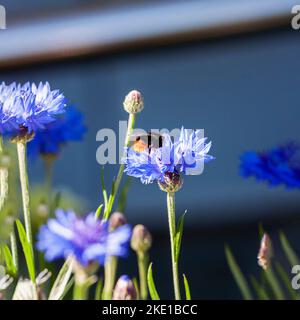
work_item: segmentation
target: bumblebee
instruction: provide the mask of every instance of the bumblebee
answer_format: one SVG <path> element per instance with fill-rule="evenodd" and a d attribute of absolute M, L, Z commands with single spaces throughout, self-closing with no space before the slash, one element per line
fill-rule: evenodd
<path fill-rule="evenodd" d="M 156 149 L 162 147 L 163 142 L 163 138 L 160 134 L 154 133 L 149 132 L 149 133 L 142 135 L 135 135 L 131 146 L 135 152 L 140 153 L 146 150 L 150 153 L 152 149 Z"/>

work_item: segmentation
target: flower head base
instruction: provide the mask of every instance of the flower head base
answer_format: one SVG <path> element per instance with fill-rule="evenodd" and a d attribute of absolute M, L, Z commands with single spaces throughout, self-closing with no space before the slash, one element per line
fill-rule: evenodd
<path fill-rule="evenodd" d="M 204 163 L 214 159 L 212 156 L 208 155 L 211 145 L 211 143 L 206 143 L 206 138 L 202 138 L 199 130 L 193 131 L 182 128 L 180 136 L 172 141 L 170 134 L 162 134 L 162 147 L 151 148 L 138 152 L 133 148 L 126 148 L 125 152 L 126 156 L 122 159 L 125 166 L 125 171 L 129 175 L 140 179 L 142 183 L 148 184 L 154 181 L 159 182 L 162 189 L 169 188 L 173 190 L 172 192 L 179 190 L 182 185 L 182 181 L 181 174 L 199 174 L 199 167 L 200 169 L 200 174 Z"/>
<path fill-rule="evenodd" d="M 143 110 L 144 106 L 143 98 L 140 92 L 136 90 L 131 90 L 125 98 L 123 105 L 125 110 L 129 113 L 134 114 L 141 112 Z"/>
<path fill-rule="evenodd" d="M 38 235 L 38 241 L 37 248 L 41 251 L 45 252 L 45 256 L 46 260 L 51 261 L 61 258 L 66 258 L 71 255 L 75 256 L 76 260 L 84 267 L 93 262 L 98 262 L 101 266 L 105 262 L 107 257 L 114 256 L 123 257 L 127 255 L 129 242 L 131 235 L 131 229 L 128 225 L 124 225 L 109 233 L 107 222 L 95 219 L 94 213 L 89 214 L 83 218 L 77 217 L 74 212 L 70 211 L 56 210 L 56 219 L 50 219 L 46 225 L 42 226 Z"/>
<path fill-rule="evenodd" d="M 266 270 L 270 267 L 272 255 L 272 245 L 270 237 L 265 233 L 262 238 L 261 243 L 260 249 L 258 255 L 258 262 L 259 266 Z"/>
<path fill-rule="evenodd" d="M 289 189 L 300 188 L 300 146 L 295 143 L 289 143 L 265 152 L 259 152 L 249 151 L 242 154 L 241 159 L 240 171 L 242 176 L 248 178 L 246 177 L 254 176 L 259 181 L 267 181 L 271 186 L 284 185 Z"/>
<path fill-rule="evenodd" d="M 48 156 L 51 155 L 56 156 L 60 151 L 63 146 L 67 143 L 71 141 L 77 141 L 81 140 L 83 136 L 86 131 L 86 127 L 83 123 L 83 117 L 82 113 L 73 106 L 69 106 L 64 114 L 57 117 L 56 121 L 50 123 L 46 125 L 44 129 L 36 131 L 35 138 L 28 146 L 28 150 L 29 154 L 33 155 L 40 154 L 44 156 Z"/>
<path fill-rule="evenodd" d="M 150 233 L 147 228 L 143 225 L 140 224 L 135 226 L 132 233 L 131 242 L 131 248 L 138 253 L 143 253 L 147 252 L 150 248 L 152 244 L 152 237 Z"/>
<path fill-rule="evenodd" d="M 48 81 L 45 84 L 41 83 L 37 86 L 33 83 L 27 83 L 23 85 L 14 83 L 7 85 L 3 82 L 0 86 L 0 128 L 1 134 L 7 134 L 15 136 L 21 135 L 25 138 L 27 134 L 31 134 L 39 129 L 43 129 L 45 125 L 55 120 L 56 116 L 64 112 L 66 106 L 65 97 L 57 90 L 51 90 Z"/>
<path fill-rule="evenodd" d="M 113 300 L 136 300 L 137 298 L 137 293 L 134 285 L 132 281 L 128 276 L 124 275 L 120 277 L 116 284 L 113 294 Z"/>
<path fill-rule="evenodd" d="M 183 179 L 182 175 L 176 172 L 166 172 L 164 176 L 164 180 L 163 182 L 159 181 L 158 184 L 161 190 L 165 192 L 172 193 L 179 191 L 182 188 L 183 184 Z"/>

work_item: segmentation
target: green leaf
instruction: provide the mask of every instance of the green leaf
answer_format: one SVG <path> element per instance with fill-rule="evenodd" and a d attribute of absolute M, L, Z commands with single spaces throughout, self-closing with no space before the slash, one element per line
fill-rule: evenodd
<path fill-rule="evenodd" d="M 259 300 L 270 300 L 270 299 L 267 293 L 263 287 L 264 286 L 261 286 L 255 278 L 254 276 L 250 276 L 250 279 L 254 289 L 257 295 Z"/>
<path fill-rule="evenodd" d="M 15 266 L 11 252 L 8 246 L 6 244 L 3 248 L 3 253 L 6 265 L 6 269 L 9 274 L 14 277 L 17 273 L 17 267 Z"/>
<path fill-rule="evenodd" d="M 98 219 L 100 218 L 103 206 L 103 204 L 100 204 L 95 213 L 95 218 Z"/>
<path fill-rule="evenodd" d="M 74 262 L 74 259 L 70 256 L 65 262 L 60 270 L 58 275 L 53 285 L 49 295 L 49 300 L 61 300 L 64 295 L 65 295 L 67 291 L 68 286 L 69 280 L 72 274 Z"/>
<path fill-rule="evenodd" d="M 102 191 L 104 203 L 105 209 L 106 212 L 108 201 L 107 191 L 106 188 L 104 178 L 104 167 L 102 167 L 101 172 L 101 181 Z"/>
<path fill-rule="evenodd" d="M 186 300 L 191 300 L 191 297 L 189 284 L 187 279 L 185 275 L 186 274 L 183 274 L 184 286 L 185 290 Z"/>
<path fill-rule="evenodd" d="M 95 292 L 95 300 L 101 300 L 102 291 L 103 287 L 103 280 L 104 279 L 100 278 L 97 283 L 97 284 Z"/>
<path fill-rule="evenodd" d="M 253 300 L 252 295 L 247 282 L 238 265 L 229 247 L 225 245 L 225 251 L 227 262 L 234 278 L 240 290 L 242 295 L 245 300 Z"/>
<path fill-rule="evenodd" d="M 177 263 L 179 258 L 181 248 L 181 244 L 183 232 L 184 223 L 184 219 L 187 212 L 187 210 L 185 210 L 185 211 L 181 217 L 180 218 L 178 222 L 177 229 L 176 227 L 175 244 L 175 259 Z"/>
<path fill-rule="evenodd" d="M 296 292 L 292 287 L 290 278 L 289 277 L 289 276 L 280 263 L 276 262 L 275 267 L 276 270 L 283 283 L 288 291 L 292 299 L 297 300 L 299 298 Z"/>
<path fill-rule="evenodd" d="M 280 232 L 279 237 L 280 235 L 280 241 L 284 252 L 289 262 L 292 267 L 299 264 L 299 259 L 293 249 L 283 232 Z"/>
<path fill-rule="evenodd" d="M 266 273 L 264 273 L 269 284 L 277 300 L 284 300 L 284 294 L 281 287 L 279 282 L 275 274 L 272 269 L 273 268 L 269 268 L 269 269 L 264 272 Z"/>
<path fill-rule="evenodd" d="M 127 178 L 122 189 L 121 189 L 118 201 L 117 210 L 117 211 L 122 212 L 124 212 L 126 208 L 127 197 L 130 184 L 130 177 L 127 177 Z"/>
<path fill-rule="evenodd" d="M 259 233 L 259 237 L 261 240 L 263 236 L 265 232 L 265 231 L 262 224 L 263 223 L 259 223 L 258 229 Z"/>
<path fill-rule="evenodd" d="M 134 277 L 133 280 L 132 279 L 137 295 L 137 300 L 140 300 L 140 296 L 139 287 L 138 281 L 136 277 Z"/>
<path fill-rule="evenodd" d="M 24 228 L 20 220 L 16 220 L 16 224 L 20 240 L 24 254 L 27 266 L 27 267 L 31 281 L 32 281 L 34 284 L 36 279 L 35 274 L 34 257 L 32 248 L 27 238 L 27 236 Z"/>
<path fill-rule="evenodd" d="M 150 295 L 152 300 L 160 300 L 160 298 L 158 294 L 154 283 L 152 269 L 152 262 L 149 266 L 148 270 L 147 279 L 149 291 Z"/>
<path fill-rule="evenodd" d="M 59 208 L 61 199 L 61 192 L 57 192 L 55 195 L 55 196 L 51 205 L 50 206 L 50 212 L 52 213 L 57 209 L 55 208 Z"/>

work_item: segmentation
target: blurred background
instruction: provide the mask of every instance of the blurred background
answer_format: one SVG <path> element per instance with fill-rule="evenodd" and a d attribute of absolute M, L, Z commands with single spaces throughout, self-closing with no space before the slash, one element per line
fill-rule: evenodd
<path fill-rule="evenodd" d="M 124 96 L 132 89 L 139 89 L 144 95 L 145 109 L 137 118 L 137 127 L 148 130 L 152 128 L 205 128 L 205 135 L 214 143 L 211 152 L 217 159 L 206 165 L 203 175 L 186 177 L 184 187 L 177 195 L 177 215 L 188 209 L 180 269 L 186 273 L 190 281 L 193 299 L 226 299 L 241 298 L 227 265 L 224 253 L 225 242 L 230 245 L 245 274 L 258 274 L 257 253 L 259 247 L 258 226 L 261 222 L 273 237 L 276 248 L 277 230 L 284 230 L 295 248 L 300 251 L 300 191 L 286 191 L 284 187 L 270 188 L 251 179 L 245 180 L 239 176 L 239 156 L 245 150 L 262 150 L 290 140 L 299 139 L 299 110 L 300 32 L 291 28 L 291 7 L 298 1 L 282 0 L 182 0 L 129 1 L 63 0 L 25 1 L 1 0 L 6 9 L 7 30 L 0 30 L 0 80 L 8 82 L 49 81 L 53 88 L 60 88 L 72 103 L 84 113 L 88 131 L 82 142 L 71 144 L 65 148 L 56 164 L 54 180 L 55 186 L 67 188 L 84 200 L 86 211 L 95 210 L 101 201 L 100 167 L 96 160 L 96 151 L 100 143 L 96 141 L 96 132 L 102 128 L 111 128 L 117 131 L 119 120 L 126 120 L 127 116 L 122 107 Z M 154 245 L 151 254 L 157 286 L 163 298 L 170 298 L 171 280 L 165 196 L 156 185 L 143 186 L 136 180 L 132 180 L 129 191 L 126 215 L 132 224 L 141 223 L 148 225 L 154 237 Z M 43 166 L 39 160 L 29 162 L 31 184 L 41 182 L 43 178 Z M 105 178 L 108 186 L 117 172 L 118 166 L 106 165 Z M 135 266 L 133 253 L 128 261 L 123 261 L 122 268 L 130 274 Z"/>

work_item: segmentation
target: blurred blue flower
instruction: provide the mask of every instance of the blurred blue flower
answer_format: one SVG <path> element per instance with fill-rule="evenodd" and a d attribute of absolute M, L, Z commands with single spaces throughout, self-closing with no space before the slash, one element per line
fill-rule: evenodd
<path fill-rule="evenodd" d="M 61 147 L 70 141 L 77 141 L 81 140 L 83 136 L 86 131 L 86 128 L 83 122 L 83 114 L 77 109 L 73 106 L 68 106 L 64 114 L 58 117 L 57 120 L 46 125 L 44 130 L 39 130 L 37 131 L 33 140 L 29 142 L 28 146 L 28 150 L 29 154 L 33 155 L 42 154 L 59 154 Z"/>
<path fill-rule="evenodd" d="M 7 85 L 2 83 L 0 91 L 0 98 L 1 110 L 5 115 L 0 117 L 2 125 L 6 123 L 6 118 L 8 114 L 12 116 L 16 122 L 16 127 L 27 130 L 28 133 L 44 128 L 45 125 L 55 120 L 57 115 L 62 113 L 65 111 L 66 103 L 64 95 L 59 92 L 59 90 L 51 90 L 50 86 L 47 81 L 44 85 L 41 81 L 37 87 L 34 83 L 31 84 L 28 82 L 23 85 L 14 83 Z M 16 136 L 20 131 L 15 130 Z M 11 133 L 9 129 L 7 133 Z M 4 126 L 4 132 L 6 129 Z"/>
<path fill-rule="evenodd" d="M 200 162 L 204 163 L 214 159 L 215 158 L 207 154 L 211 147 L 211 142 L 206 143 L 206 138 L 202 138 L 202 132 L 199 130 L 190 130 L 182 128 L 179 136 L 173 142 L 169 133 L 162 134 L 162 146 L 155 148 L 148 148 L 140 152 L 136 151 L 133 147 L 125 148 L 125 156 L 122 161 L 125 165 L 125 172 L 129 175 L 140 179 L 142 183 L 148 184 L 154 181 L 165 182 L 165 174 L 168 172 L 182 173 L 186 174 L 188 168 L 195 168 Z"/>
<path fill-rule="evenodd" d="M 56 210 L 56 219 L 50 219 L 47 224 L 41 227 L 38 236 L 37 249 L 45 253 L 45 260 L 52 261 L 59 258 L 66 258 L 71 255 L 75 256 L 79 263 L 85 266 L 92 262 L 97 262 L 103 265 L 108 256 L 114 256 L 125 257 L 128 251 L 128 247 L 131 235 L 131 227 L 128 225 L 124 225 L 111 232 L 108 229 L 109 227 L 107 222 L 96 219 L 93 212 L 84 217 L 77 217 L 74 212 L 70 211 Z"/>
<path fill-rule="evenodd" d="M 241 155 L 240 160 L 241 158 L 240 171 L 241 175 L 246 178 L 253 176 L 259 181 L 267 181 L 271 186 L 284 185 L 289 189 L 296 188 L 300 188 L 300 146 L 296 143 L 291 142 L 284 145 L 276 147 L 271 150 L 263 152 L 248 151 Z"/>

